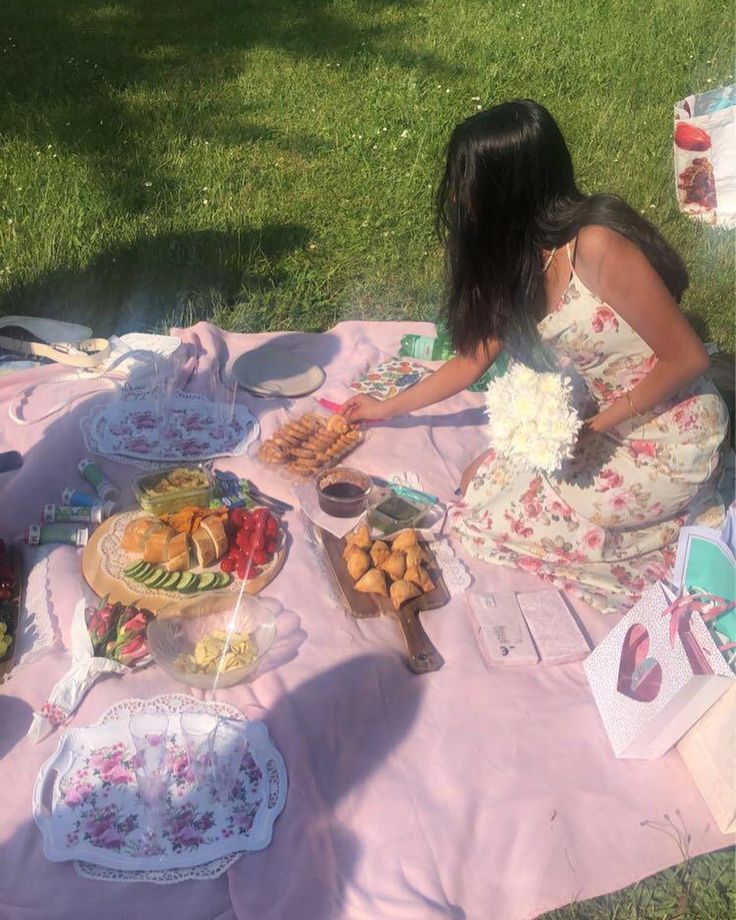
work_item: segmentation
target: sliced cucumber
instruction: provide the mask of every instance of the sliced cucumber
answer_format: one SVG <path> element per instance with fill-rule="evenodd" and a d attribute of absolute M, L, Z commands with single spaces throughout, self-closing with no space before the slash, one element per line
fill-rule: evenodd
<path fill-rule="evenodd" d="M 145 578 L 152 574 L 154 566 L 149 563 L 144 562 L 141 567 L 136 573 L 133 577 L 134 577 L 136 581 L 143 582 Z"/>
<path fill-rule="evenodd" d="M 142 569 L 142 568 L 148 564 L 140 560 L 136 560 L 136 561 L 127 566 L 124 570 L 124 575 L 134 578 Z"/>
<path fill-rule="evenodd" d="M 180 592 L 186 592 L 191 584 L 196 578 L 195 574 L 190 572 L 183 572 L 177 585 L 176 590 Z"/>
<path fill-rule="evenodd" d="M 216 573 L 216 577 L 217 581 L 214 587 L 219 588 L 217 589 L 226 587 L 232 583 L 232 577 L 229 573 L 220 572 Z"/>
<path fill-rule="evenodd" d="M 175 590 L 181 579 L 181 573 L 177 572 L 169 573 L 165 581 L 160 584 L 159 587 L 164 590 Z"/>
<path fill-rule="evenodd" d="M 144 578 L 144 584 L 148 587 L 157 587 L 167 577 L 167 573 L 162 569 L 158 567 L 154 567 L 154 570 L 149 575 Z"/>
<path fill-rule="evenodd" d="M 199 590 L 205 591 L 214 588 L 218 582 L 218 577 L 216 573 L 203 573 L 198 576 L 199 580 Z"/>
<path fill-rule="evenodd" d="M 199 591 L 200 576 L 195 573 L 192 573 L 192 579 L 185 587 L 179 586 L 178 590 L 184 593 L 195 593 Z"/>

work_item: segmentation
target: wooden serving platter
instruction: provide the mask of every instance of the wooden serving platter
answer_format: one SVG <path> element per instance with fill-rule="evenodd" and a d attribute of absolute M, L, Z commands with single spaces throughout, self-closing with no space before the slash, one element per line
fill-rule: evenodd
<path fill-rule="evenodd" d="M 0 601 L 0 619 L 7 624 L 7 633 L 14 639 L 6 654 L 0 661 L 0 684 L 5 679 L 12 669 L 16 657 L 18 642 L 20 618 L 23 602 L 23 573 L 22 554 L 18 547 L 9 545 L 8 550 L 14 577 L 14 587 L 12 597 L 5 601 Z"/>
<path fill-rule="evenodd" d="M 188 598 L 211 593 L 213 591 L 202 591 L 189 593 L 151 588 L 125 575 L 123 571 L 131 562 L 141 558 L 139 554 L 129 553 L 121 548 L 122 534 L 128 523 L 138 517 L 151 515 L 139 509 L 112 516 L 97 527 L 85 547 L 82 558 L 82 569 L 85 579 L 93 591 L 101 597 L 109 594 L 112 601 L 141 604 L 154 613 L 169 604 Z M 286 556 L 286 534 L 282 529 L 278 549 L 272 560 L 259 575 L 246 583 L 245 593 L 254 595 L 263 590 L 278 574 L 283 566 Z M 195 566 L 188 570 L 199 574 L 220 571 L 219 562 L 207 568 Z M 241 590 L 241 581 L 234 577 L 230 585 L 219 590 L 237 593 Z"/>
<path fill-rule="evenodd" d="M 316 528 L 337 587 L 350 614 L 356 618 L 373 617 L 383 615 L 391 617 L 397 621 L 402 632 L 408 650 L 408 666 L 415 674 L 438 670 L 444 665 L 444 660 L 425 632 L 420 620 L 421 612 L 440 608 L 449 602 L 450 596 L 430 548 L 426 541 L 419 539 L 419 545 L 430 558 L 427 571 L 435 585 L 435 590 L 408 600 L 397 612 L 389 598 L 378 594 L 368 594 L 356 591 L 342 556 L 347 540 L 336 537 L 328 531 Z M 394 537 L 383 537 L 385 542 L 390 543 Z"/>

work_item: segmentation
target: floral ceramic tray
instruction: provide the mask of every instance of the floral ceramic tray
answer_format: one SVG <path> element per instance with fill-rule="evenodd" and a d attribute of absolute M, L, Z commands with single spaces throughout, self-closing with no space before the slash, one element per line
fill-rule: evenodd
<path fill-rule="evenodd" d="M 139 460 L 176 462 L 202 460 L 245 453 L 250 443 L 259 436 L 259 424 L 245 406 L 235 404 L 232 410 L 232 418 L 226 422 L 218 413 L 216 405 L 199 394 L 178 393 L 168 402 L 166 423 L 162 427 L 159 423 L 159 402 L 154 391 L 128 391 L 124 397 L 97 407 L 83 421 L 82 428 L 88 449 L 94 453 L 107 456 L 122 456 Z"/>
<path fill-rule="evenodd" d="M 238 852 L 262 850 L 270 844 L 274 823 L 285 803 L 287 788 L 285 764 L 262 722 L 241 722 L 249 743 L 234 791 L 227 802 L 216 801 L 211 782 L 197 787 L 190 772 L 180 732 L 180 714 L 170 713 L 167 758 L 172 772 L 160 832 L 154 845 L 147 831 L 146 809 L 139 795 L 133 764 L 134 749 L 129 733 L 128 716 L 65 732 L 54 755 L 42 766 L 33 792 L 33 816 L 42 833 L 44 855 L 51 861 L 79 860 L 99 866 L 126 871 L 163 871 L 198 866 Z M 50 807 L 45 803 L 50 791 Z"/>

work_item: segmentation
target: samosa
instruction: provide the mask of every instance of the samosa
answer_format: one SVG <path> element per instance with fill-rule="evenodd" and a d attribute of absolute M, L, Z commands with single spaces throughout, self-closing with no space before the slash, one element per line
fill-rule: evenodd
<path fill-rule="evenodd" d="M 400 532 L 392 542 L 392 551 L 407 551 L 410 547 L 417 546 L 418 542 L 416 531 L 411 529 Z"/>
<path fill-rule="evenodd" d="M 393 581 L 403 578 L 406 570 L 406 564 L 405 555 L 400 552 L 391 552 L 389 556 L 383 562 L 380 567 L 383 571 L 387 572 Z"/>
<path fill-rule="evenodd" d="M 347 561 L 347 569 L 353 580 L 359 580 L 371 567 L 371 559 L 367 552 L 356 548 L 356 551 L 349 555 Z"/>
<path fill-rule="evenodd" d="M 370 550 L 372 543 L 369 526 L 363 525 L 348 536 L 348 543 L 357 545 L 360 548 L 364 550 Z"/>
<path fill-rule="evenodd" d="M 401 579 L 396 581 L 391 585 L 390 592 L 390 597 L 394 608 L 398 611 L 405 602 L 420 595 L 421 592 L 420 588 L 408 581 Z"/>
<path fill-rule="evenodd" d="M 385 597 L 388 595 L 384 573 L 378 569 L 372 568 L 361 577 L 354 586 L 356 591 L 364 593 L 379 594 Z"/>
<path fill-rule="evenodd" d="M 390 555 L 391 551 L 387 544 L 380 540 L 378 540 L 373 543 L 370 553 L 374 566 L 379 567 L 386 559 Z"/>

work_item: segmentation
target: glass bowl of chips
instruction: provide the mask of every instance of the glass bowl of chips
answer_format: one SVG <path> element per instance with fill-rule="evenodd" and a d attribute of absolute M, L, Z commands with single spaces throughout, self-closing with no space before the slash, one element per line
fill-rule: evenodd
<path fill-rule="evenodd" d="M 232 686 L 254 676 L 262 660 L 272 645 L 276 633 L 274 613 L 261 601 L 245 593 L 241 596 L 229 592 L 217 592 L 172 603 L 161 609 L 156 618 L 149 623 L 147 633 L 149 647 L 153 660 L 175 679 L 191 687 L 210 690 Z"/>

